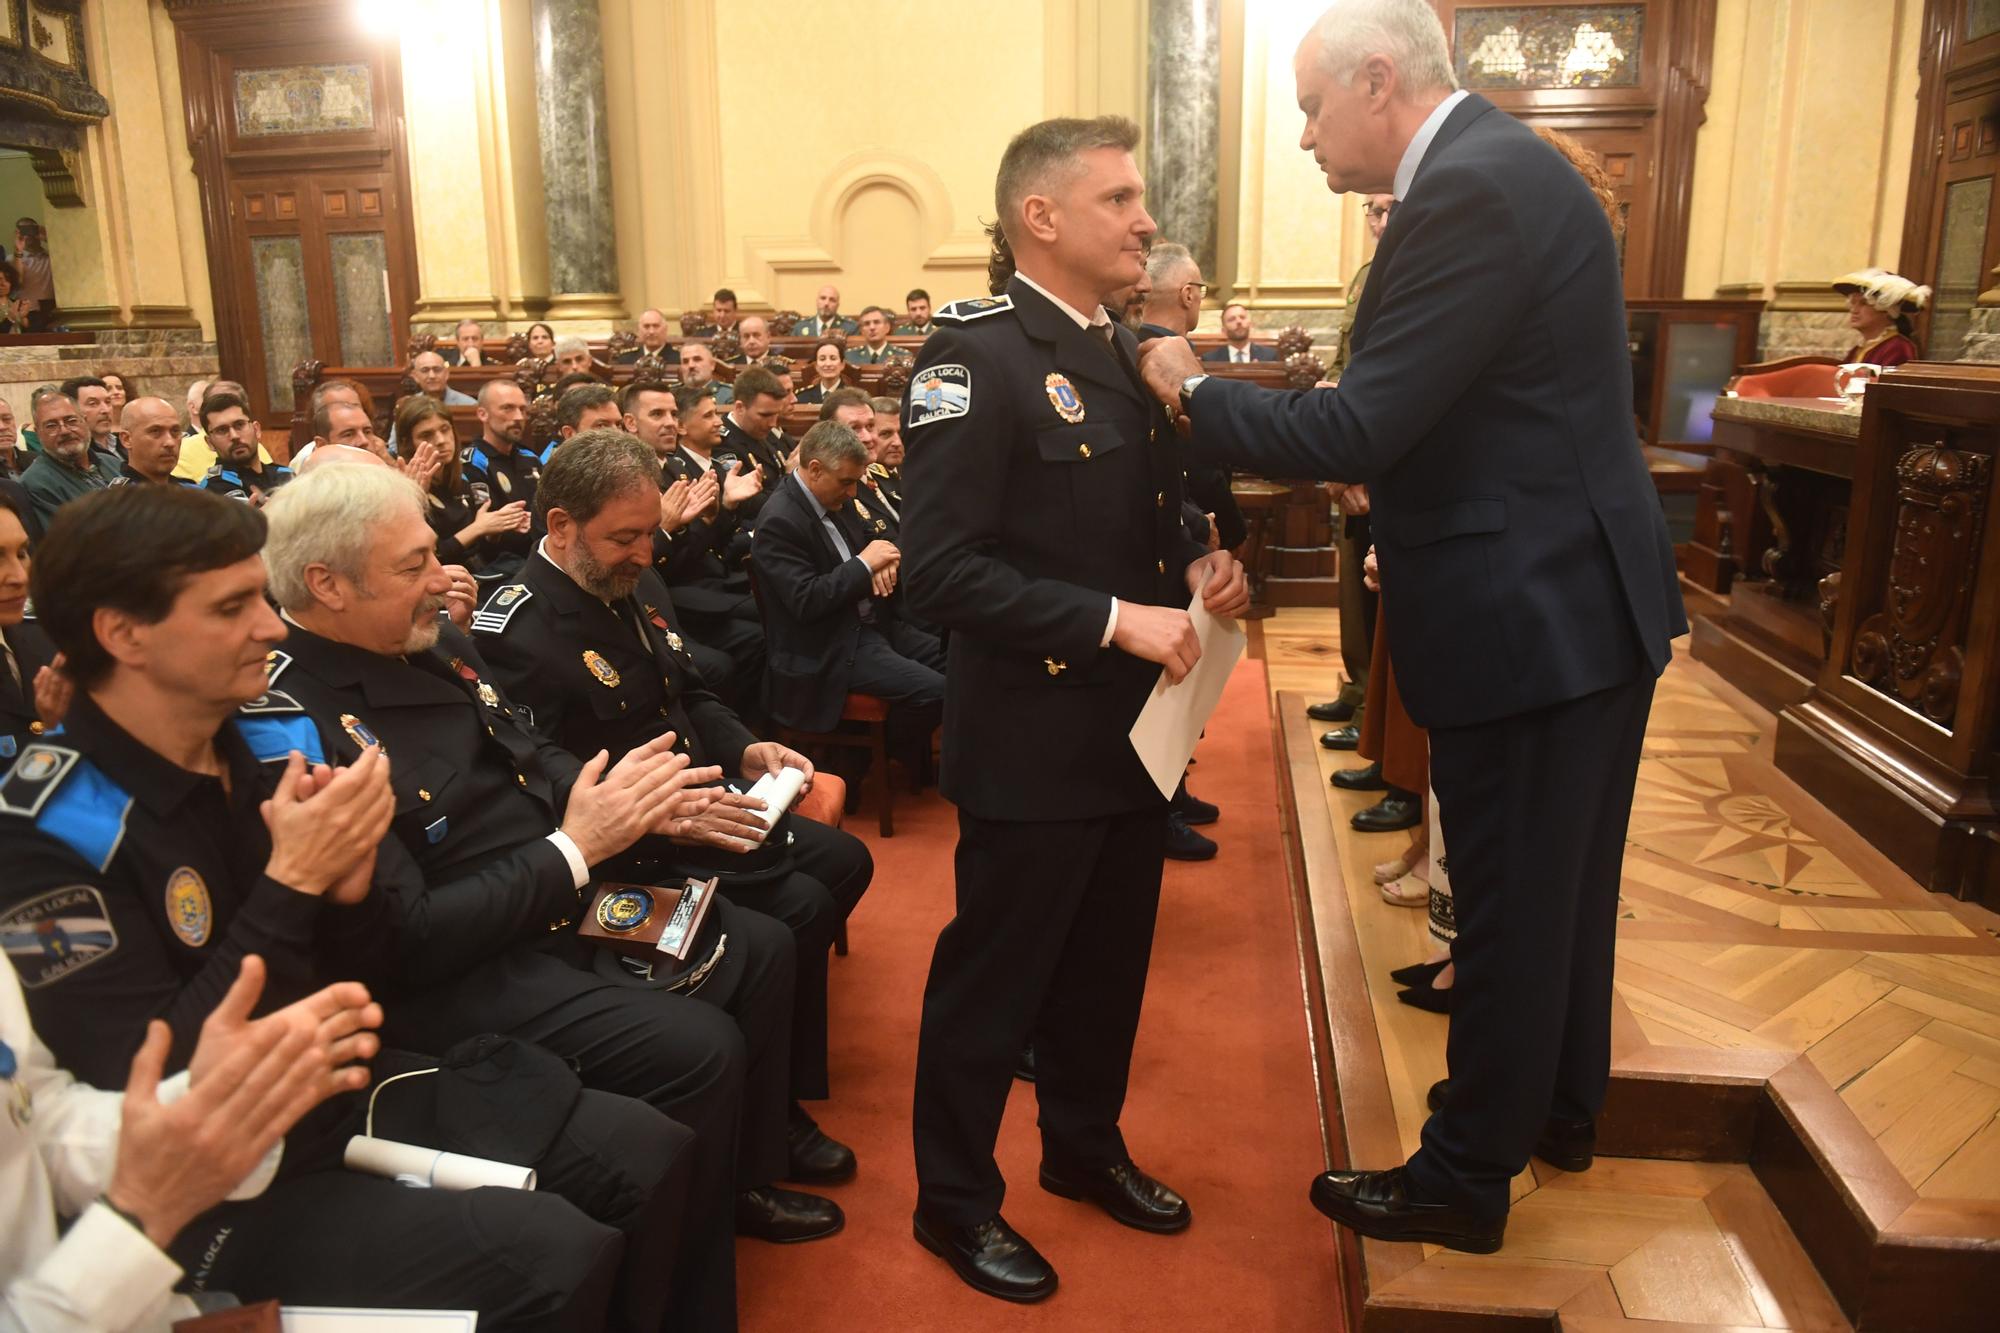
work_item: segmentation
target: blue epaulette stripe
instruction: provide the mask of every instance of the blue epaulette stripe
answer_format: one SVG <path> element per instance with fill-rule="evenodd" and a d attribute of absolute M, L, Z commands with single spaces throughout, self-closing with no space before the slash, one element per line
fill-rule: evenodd
<path fill-rule="evenodd" d="M 466 466 L 483 471 L 490 471 L 490 462 L 486 451 L 481 447 L 475 447 L 466 460 Z"/>
<path fill-rule="evenodd" d="M 328 763 L 317 728 L 309 717 L 299 716 L 249 716 L 236 718 L 237 730 L 259 762 L 282 762 L 296 749 L 309 763 Z"/>
<path fill-rule="evenodd" d="M 35 822 L 40 829 L 66 843 L 100 872 L 107 869 L 124 837 L 126 818 L 134 799 L 88 760 L 80 761 L 43 806 Z"/>

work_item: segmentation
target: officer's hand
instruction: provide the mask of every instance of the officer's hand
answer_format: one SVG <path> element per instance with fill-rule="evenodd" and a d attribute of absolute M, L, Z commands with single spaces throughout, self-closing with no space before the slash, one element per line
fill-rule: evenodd
<path fill-rule="evenodd" d="M 33 683 L 37 716 L 47 729 L 62 724 L 74 695 L 73 681 L 65 671 L 66 656 L 58 652 L 52 660 L 37 671 Z"/>
<path fill-rule="evenodd" d="M 756 742 L 745 748 L 740 763 L 740 776 L 747 780 L 754 781 L 768 774 L 777 774 L 787 767 L 802 770 L 804 777 L 803 790 L 810 790 L 815 772 L 814 764 L 805 756 L 776 741 Z"/>
<path fill-rule="evenodd" d="M 1363 579 L 1365 587 L 1370 591 L 1379 593 L 1380 588 L 1379 568 L 1375 546 L 1370 545 L 1363 561 Z"/>
<path fill-rule="evenodd" d="M 686 526 L 692 517 L 688 512 L 687 502 L 692 488 L 691 484 L 685 477 L 677 479 L 662 492 L 659 510 L 659 525 L 662 531 L 671 534 Z"/>
<path fill-rule="evenodd" d="M 668 834 L 669 840 L 681 845 L 708 845 L 739 853 L 746 853 L 761 845 L 768 835 L 768 828 L 756 812 L 767 808 L 763 800 L 743 794 L 722 790 L 711 793 L 713 799 L 705 810 L 691 817 L 676 820 Z"/>
<path fill-rule="evenodd" d="M 691 773 L 706 772 L 719 778 L 719 769 L 691 770 L 688 756 L 673 751 L 674 733 L 669 732 L 630 752 L 614 766 L 608 765 L 608 752 L 600 751 L 584 766 L 573 785 L 561 828 L 572 840 L 588 864 L 595 865 L 624 850 L 672 811 L 676 795 Z"/>
<path fill-rule="evenodd" d="M 1176 336 L 1150 339 L 1139 346 L 1140 373 L 1148 387 L 1170 412 L 1180 413 L 1180 385 L 1188 377 L 1202 373 L 1201 364 L 1185 338 Z"/>
<path fill-rule="evenodd" d="M 325 780 L 308 774 L 303 756 L 293 751 L 272 795 L 261 803 L 260 811 L 270 832 L 272 848 L 265 872 L 280 884 L 312 896 L 323 896 L 379 844 L 394 814 L 394 799 L 390 788 L 388 762 L 378 747 L 369 746 L 355 763 L 339 770 L 328 770 Z"/>
<path fill-rule="evenodd" d="M 116 1162 L 105 1197 L 115 1207 L 136 1218 L 155 1245 L 164 1248 L 190 1220 L 225 1199 L 302 1116 L 332 1093 L 366 1086 L 366 1070 L 340 1065 L 374 1040 L 355 1041 L 357 1029 L 380 1023 L 380 1010 L 367 1002 L 366 991 L 350 982 L 318 995 L 320 1021 L 308 1026 L 303 1015 L 284 1011 L 253 1022 L 244 1021 L 262 987 L 262 960 L 245 958 L 241 976 L 218 1012 L 220 1025 L 205 1024 L 194 1059 L 204 1072 L 190 1080 L 189 1093 L 167 1106 L 156 1095 L 172 1039 L 166 1023 L 155 1020 L 132 1064 L 124 1096 Z"/>
<path fill-rule="evenodd" d="M 699 518 L 716 504 L 719 493 L 719 486 L 712 472 L 703 475 L 692 483 L 687 493 L 683 510 L 683 526 Z"/>
<path fill-rule="evenodd" d="M 400 464 L 401 471 L 422 489 L 428 491 L 430 484 L 443 461 L 434 445 L 426 443 L 417 446 L 411 453 L 410 457 Z"/>
<path fill-rule="evenodd" d="M 447 616 L 463 632 L 470 632 L 471 619 L 477 606 L 479 593 L 478 586 L 470 570 L 461 565 L 452 564 L 441 566 L 451 583 L 445 595 Z"/>
<path fill-rule="evenodd" d="M 1370 511 L 1370 500 L 1366 485 L 1361 483 L 1355 483 L 1344 487 L 1335 498 L 1342 514 L 1353 516 L 1367 515 Z"/>
<path fill-rule="evenodd" d="M 1233 618 L 1242 615 L 1248 608 L 1250 600 L 1249 584 L 1246 572 L 1240 561 L 1229 552 L 1217 551 L 1190 564 L 1187 570 L 1187 582 L 1191 592 L 1201 591 L 1204 606 L 1211 614 Z M 1120 617 L 1122 622 L 1124 608 L 1121 603 Z"/>
<path fill-rule="evenodd" d="M 229 992 L 204 1021 L 188 1066 L 191 1084 L 197 1086 L 216 1075 L 229 1056 L 263 1028 L 274 1026 L 296 1029 L 309 1037 L 309 1058 L 323 1053 L 328 1094 L 357 1085 L 356 1074 L 365 1082 L 366 1071 L 355 1067 L 374 1057 L 381 1045 L 375 1033 L 383 1018 L 381 1006 L 372 1002 L 366 986 L 354 981 L 336 983 L 254 1021 L 252 1017 L 266 981 L 267 970 L 261 957 L 247 955 Z"/>
<path fill-rule="evenodd" d="M 725 507 L 733 509 L 762 491 L 763 486 L 761 470 L 755 466 L 744 468 L 738 466 L 722 484 L 722 500 Z"/>
<path fill-rule="evenodd" d="M 899 577 L 900 564 L 892 564 L 870 575 L 872 594 L 877 597 L 888 597 L 894 593 Z"/>
<path fill-rule="evenodd" d="M 901 558 L 900 549 L 893 543 L 887 540 L 877 539 L 871 541 L 859 552 L 858 557 L 869 569 L 872 573 L 878 573 L 899 563 Z"/>
<path fill-rule="evenodd" d="M 1170 682 L 1179 683 L 1199 660 L 1200 647 L 1187 612 L 1176 608 L 1155 606 L 1121 600 L 1112 645 L 1132 655 L 1162 665 Z"/>

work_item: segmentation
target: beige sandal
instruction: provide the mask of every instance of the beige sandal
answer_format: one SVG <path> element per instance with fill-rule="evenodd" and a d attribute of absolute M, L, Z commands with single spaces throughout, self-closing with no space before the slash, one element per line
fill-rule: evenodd
<path fill-rule="evenodd" d="M 1384 901 L 1395 906 L 1416 908 L 1426 906 L 1429 898 L 1429 885 L 1422 880 L 1413 876 L 1406 876 L 1380 886 L 1380 892 Z"/>
<path fill-rule="evenodd" d="M 1415 866 L 1400 858 L 1373 866 L 1373 880 L 1379 885 L 1385 885 L 1413 873 Z M 1419 862 L 1423 859 L 1418 857 Z"/>

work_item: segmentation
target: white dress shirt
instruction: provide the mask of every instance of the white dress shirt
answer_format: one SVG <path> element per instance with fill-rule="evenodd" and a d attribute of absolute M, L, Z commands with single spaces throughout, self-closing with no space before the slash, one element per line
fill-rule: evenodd
<path fill-rule="evenodd" d="M 1425 155 L 1451 112 L 1470 95 L 1466 90 L 1460 89 L 1446 96 L 1419 127 L 1399 162 L 1393 182 L 1393 195 L 1399 201 L 1406 198 Z"/>

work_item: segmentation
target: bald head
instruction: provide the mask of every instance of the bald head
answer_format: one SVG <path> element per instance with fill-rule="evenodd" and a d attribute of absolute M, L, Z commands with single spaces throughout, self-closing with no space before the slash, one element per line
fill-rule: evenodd
<path fill-rule="evenodd" d="M 746 359 L 753 361 L 760 360 L 769 352 L 770 336 L 767 322 L 762 316 L 749 315 L 739 319 L 738 330 L 741 350 Z"/>
<path fill-rule="evenodd" d="M 328 445 L 313 449 L 299 469 L 302 475 L 325 467 L 347 465 L 389 467 L 384 460 L 369 450 L 348 445 Z"/>
<path fill-rule="evenodd" d="M 121 413 L 119 427 L 125 438 L 131 469 L 151 481 L 165 482 L 179 461 L 182 438 L 180 417 L 173 405 L 159 397 L 148 396 L 129 400 Z"/>

